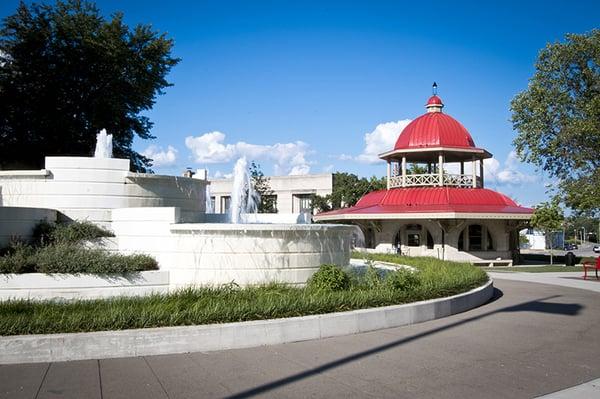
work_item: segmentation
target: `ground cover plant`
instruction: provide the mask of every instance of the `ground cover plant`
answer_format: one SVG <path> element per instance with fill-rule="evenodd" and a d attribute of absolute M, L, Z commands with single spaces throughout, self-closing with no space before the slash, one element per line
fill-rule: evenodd
<path fill-rule="evenodd" d="M 0 273 L 96 273 L 107 274 L 135 272 L 145 270 L 154 270 L 159 267 L 154 259 L 146 255 L 129 255 L 113 254 L 101 249 L 95 249 L 86 247 L 84 242 L 102 237 L 112 236 L 112 233 L 89 222 L 56 223 L 42 222 L 34 228 L 33 239 L 29 242 L 15 241 L 0 253 Z"/>
<path fill-rule="evenodd" d="M 428 259 L 386 256 L 385 261 L 411 265 L 415 268 L 414 272 L 403 270 L 389 272 L 385 275 L 370 267 L 362 274 L 350 273 L 335 266 L 326 265 L 303 287 L 294 287 L 278 284 L 241 288 L 233 283 L 224 286 L 189 289 L 166 295 L 155 295 L 139 298 L 117 298 L 102 300 L 63 302 L 7 301 L 0 304 L 0 335 L 30 334 L 111 330 L 219 323 L 300 316 L 406 303 L 457 294 L 479 286 L 487 281 L 487 274 L 480 269 L 467 264 Z"/>

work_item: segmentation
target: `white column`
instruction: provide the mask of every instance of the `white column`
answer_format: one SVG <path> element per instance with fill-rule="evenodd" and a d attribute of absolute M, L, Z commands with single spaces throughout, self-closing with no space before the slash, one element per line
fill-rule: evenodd
<path fill-rule="evenodd" d="M 442 153 L 441 154 L 440 152 L 438 162 L 439 160 L 439 167 L 438 171 L 439 177 L 439 186 L 443 186 L 443 169 L 444 157 Z"/>
<path fill-rule="evenodd" d="M 477 184 L 476 177 L 476 161 L 474 157 L 472 159 L 472 187 L 475 188 L 476 188 Z"/>
<path fill-rule="evenodd" d="M 480 170 L 481 188 L 485 187 L 484 186 L 484 164 L 483 159 L 480 159 L 479 162 Z"/>
<path fill-rule="evenodd" d="M 389 160 L 387 162 L 387 188 L 389 191 L 390 187 L 391 169 L 391 164 Z"/>
<path fill-rule="evenodd" d="M 402 159 L 402 186 L 405 187 L 406 185 L 406 156 L 403 156 Z"/>

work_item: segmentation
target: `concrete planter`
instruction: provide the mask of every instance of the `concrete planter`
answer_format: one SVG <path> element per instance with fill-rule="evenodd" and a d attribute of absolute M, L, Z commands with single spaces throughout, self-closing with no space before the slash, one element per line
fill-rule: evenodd
<path fill-rule="evenodd" d="M 140 329 L 131 330 L 41 335 L 27 335 L 0 337 L 0 364 L 47 362 L 154 355 L 219 350 L 261 346 L 346 335 L 413 324 L 457 314 L 484 304 L 493 297 L 493 282 L 489 281 L 481 287 L 450 297 L 392 306 L 310 316 L 207 325 Z"/>
<path fill-rule="evenodd" d="M 153 293 L 167 293 L 169 288 L 169 273 L 165 271 L 145 271 L 124 275 L 70 274 L 46 274 L 38 273 L 16 274 L 0 274 L 0 300 L 15 299 L 33 299 L 37 300 L 60 299 L 87 299 L 104 298 L 118 296 L 138 296 Z"/>

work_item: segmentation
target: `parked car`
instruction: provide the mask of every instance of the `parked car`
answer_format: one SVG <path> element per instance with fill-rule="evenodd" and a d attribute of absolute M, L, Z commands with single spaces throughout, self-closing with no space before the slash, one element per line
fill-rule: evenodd
<path fill-rule="evenodd" d="M 593 246 L 593 252 L 596 253 L 600 253 L 600 245 L 597 245 Z"/>
<path fill-rule="evenodd" d="M 564 249 L 565 251 L 569 251 L 578 249 L 578 248 L 577 244 L 569 243 L 568 243 L 564 245 Z"/>

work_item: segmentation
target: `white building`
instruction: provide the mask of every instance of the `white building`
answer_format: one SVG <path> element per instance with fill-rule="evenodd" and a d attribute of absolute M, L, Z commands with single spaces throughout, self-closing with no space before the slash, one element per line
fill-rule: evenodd
<path fill-rule="evenodd" d="M 312 212 L 311 206 L 311 195 L 316 194 L 322 196 L 327 195 L 332 193 L 333 181 L 333 174 L 329 173 L 327 174 L 301 175 L 285 176 L 276 176 L 266 177 L 269 181 L 270 187 L 272 191 L 278 213 L 301 213 Z M 226 213 L 230 205 L 233 179 L 215 179 L 210 182 L 210 194 L 213 207 L 215 213 Z"/>

